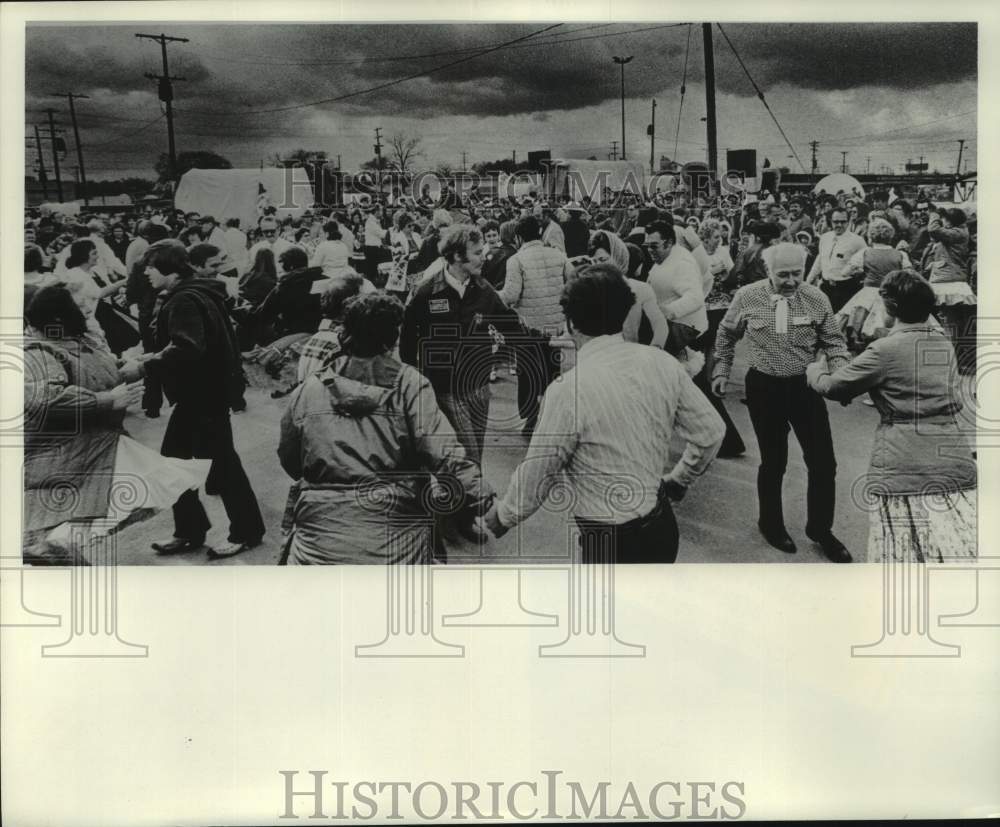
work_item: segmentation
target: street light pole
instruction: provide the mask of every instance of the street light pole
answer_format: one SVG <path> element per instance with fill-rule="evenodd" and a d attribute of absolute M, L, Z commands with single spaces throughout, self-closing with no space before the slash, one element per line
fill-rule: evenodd
<path fill-rule="evenodd" d="M 624 65 L 632 61 L 634 56 L 621 57 L 617 56 L 613 56 L 613 61 L 621 67 L 621 140 L 622 152 L 621 154 L 622 160 L 626 160 L 625 137 L 625 96 L 624 73 Z"/>

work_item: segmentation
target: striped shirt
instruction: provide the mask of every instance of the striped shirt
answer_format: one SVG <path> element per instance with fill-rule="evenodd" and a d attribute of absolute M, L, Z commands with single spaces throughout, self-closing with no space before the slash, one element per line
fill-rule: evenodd
<path fill-rule="evenodd" d="M 655 507 L 661 480 L 670 479 L 687 486 L 704 471 L 717 452 L 725 432 L 721 418 L 674 358 L 657 349 L 624 341 L 621 334 L 595 337 L 578 350 L 576 367 L 552 383 L 545 394 L 541 414 L 527 454 L 515 472 L 504 497 L 497 504 L 497 516 L 506 527 L 518 524 L 535 512 L 545 500 L 552 486 L 562 478 L 572 488 L 573 515 L 619 524 L 646 515 Z M 671 469 L 670 444 L 674 432 L 687 442 L 680 460 Z"/>
<path fill-rule="evenodd" d="M 849 361 L 846 344 L 827 296 L 816 286 L 801 284 L 794 294 L 787 298 L 786 330 L 781 333 L 777 310 L 781 297 L 773 293 L 770 279 L 764 279 L 739 289 L 718 329 L 716 341 L 716 362 L 712 378 L 728 378 L 732 368 L 736 342 L 746 334 L 748 343 L 747 358 L 749 367 L 770 376 L 785 377 L 804 375 L 806 366 L 815 361 L 820 350 L 825 352 L 832 372 Z"/>

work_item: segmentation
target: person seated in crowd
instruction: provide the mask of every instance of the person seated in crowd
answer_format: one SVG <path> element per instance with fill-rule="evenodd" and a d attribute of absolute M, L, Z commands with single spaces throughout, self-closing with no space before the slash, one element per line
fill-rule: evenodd
<path fill-rule="evenodd" d="M 24 267 L 23 308 L 27 308 L 35 293 L 42 287 L 54 281 L 54 277 L 50 274 L 41 272 L 44 258 L 42 249 L 34 243 L 24 245 Z"/>
<path fill-rule="evenodd" d="M 267 297 L 252 313 L 251 323 L 258 332 L 260 348 L 243 357 L 247 365 L 259 364 L 270 379 L 278 381 L 279 386 L 271 396 L 275 398 L 286 395 L 296 381 L 299 346 L 318 329 L 321 317 L 320 295 L 313 291 L 313 283 L 323 280 L 321 267 L 309 267 L 307 253 L 299 247 L 291 247 L 279 256 L 283 272 L 276 286 Z"/>
<path fill-rule="evenodd" d="M 282 419 L 278 455 L 283 468 L 293 480 L 301 481 L 292 513 L 288 549 L 288 564 L 426 564 L 435 556 L 435 514 L 427 505 L 436 501 L 429 489 L 435 477 L 446 479 L 454 500 L 447 507 L 482 510 L 493 493 L 459 443 L 451 424 L 438 406 L 431 383 L 417 370 L 393 357 L 404 312 L 398 300 L 381 292 L 352 299 L 346 306 L 341 341 L 344 352 L 320 372 L 307 377 L 290 398 Z"/>
<path fill-rule="evenodd" d="M 350 259 L 351 251 L 344 242 L 339 223 L 335 221 L 329 221 L 322 226 L 326 238 L 315 247 L 309 266 L 321 268 L 324 277 L 329 278 L 345 274 L 347 270 L 351 268 Z"/>
<path fill-rule="evenodd" d="M 341 351 L 340 336 L 345 307 L 348 301 L 358 295 L 366 295 L 362 289 L 363 277 L 352 272 L 332 279 L 320 297 L 320 308 L 322 316 L 318 330 L 302 346 L 298 364 L 298 383 L 303 382 L 307 377 L 324 369 Z"/>

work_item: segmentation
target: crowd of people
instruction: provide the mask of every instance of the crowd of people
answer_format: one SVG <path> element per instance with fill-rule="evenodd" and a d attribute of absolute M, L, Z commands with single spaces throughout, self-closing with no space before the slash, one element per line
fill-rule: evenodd
<path fill-rule="evenodd" d="M 975 371 L 976 225 L 962 210 L 881 194 L 767 195 L 746 204 L 631 198 L 610 208 L 584 201 L 466 197 L 447 189 L 435 204 L 427 197 L 312 209 L 290 218 L 266 208 L 251 228 L 234 218 L 163 211 L 70 220 L 30 214 L 25 226 L 26 406 L 33 429 L 26 440 L 26 557 L 46 563 L 76 552 L 62 541 L 69 520 L 120 524 L 135 513 L 108 514 L 107 483 L 125 473 L 158 480 L 145 509 L 173 506 L 175 537 L 153 545 L 159 555 L 200 549 L 210 526 L 197 491 L 221 495 L 230 523 L 228 543 L 210 550 L 213 557 L 237 555 L 261 543 L 266 527 L 234 442 L 229 414 L 246 409 L 246 382 L 266 384 L 287 407 L 275 435 L 280 464 L 290 477 L 283 559 L 295 564 L 388 562 L 423 563 L 446 559 L 441 537 L 481 542 L 531 517 L 560 478 L 572 486 L 583 560 L 674 562 L 681 544 L 672 507 L 712 461 L 744 455 L 747 446 L 725 405 L 738 340 L 746 340 L 745 401 L 761 457 L 758 472 L 759 531 L 774 549 L 794 553 L 781 505 L 789 429 L 796 433 L 808 471 L 806 535 L 835 563 L 854 559 L 834 533 L 836 449 L 824 397 L 844 402 L 867 391 L 880 417 L 871 473 L 874 489 L 868 557 L 975 555 L 975 459 L 954 418 L 962 406 L 956 374 Z M 525 455 L 505 492 L 494 492 L 481 475 L 492 386 L 504 368 L 515 374 Z M 159 455 L 121 431 L 126 408 L 140 404 L 147 417 L 159 417 L 165 399 L 173 407 Z M 67 483 L 85 490 L 70 515 L 50 507 L 52 489 Z M 673 436 L 686 443 L 679 461 L 669 461 Z M 83 434 L 64 428 L 72 414 L 83 418 Z"/>

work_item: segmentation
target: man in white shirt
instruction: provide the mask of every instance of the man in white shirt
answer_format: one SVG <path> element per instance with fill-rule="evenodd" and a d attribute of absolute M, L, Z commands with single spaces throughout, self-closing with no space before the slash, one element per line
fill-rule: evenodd
<path fill-rule="evenodd" d="M 708 323 L 701 269 L 693 256 L 677 242 L 675 227 L 670 223 L 658 221 L 646 226 L 646 238 L 644 245 L 651 255 L 653 262 L 647 281 L 656 294 L 658 303 L 664 315 L 671 324 L 681 324 L 692 328 L 699 335 L 708 330 Z M 677 337 L 672 336 L 670 341 L 675 341 Z"/>
<path fill-rule="evenodd" d="M 545 246 L 554 248 L 565 254 L 565 238 L 561 227 L 554 219 L 554 211 L 550 206 L 536 205 L 534 209 L 534 214 L 542 229 L 541 241 Z"/>
<path fill-rule="evenodd" d="M 677 557 L 678 528 L 668 500 L 678 500 L 715 457 L 724 435 L 724 423 L 676 360 L 658 349 L 624 341 L 620 330 L 634 300 L 630 287 L 614 267 L 593 264 L 566 285 L 562 301 L 567 329 L 577 349 L 577 365 L 547 390 L 537 428 L 526 455 L 514 473 L 505 495 L 492 506 L 484 520 L 496 537 L 526 519 L 543 504 L 553 484 L 561 477 L 573 488 L 573 514 L 579 529 L 583 562 L 670 563 Z M 679 462 L 670 462 L 670 443 L 675 431 L 687 442 Z"/>
<path fill-rule="evenodd" d="M 226 221 L 226 229 L 223 234 L 224 238 L 224 246 L 229 260 L 235 267 L 240 277 L 249 269 L 247 235 L 240 230 L 240 220 L 236 218 L 231 218 Z"/>
<path fill-rule="evenodd" d="M 818 253 L 806 281 L 810 284 L 817 284 L 829 299 L 834 312 L 838 312 L 858 290 L 860 286 L 860 279 L 845 272 L 854 254 L 868 246 L 859 235 L 847 230 L 848 218 L 846 211 L 841 208 L 835 208 L 829 218 L 834 229 L 820 236 Z"/>
<path fill-rule="evenodd" d="M 266 217 L 261 220 L 259 224 L 262 236 L 262 240 L 256 243 L 250 250 L 248 256 L 249 262 L 252 267 L 258 251 L 265 248 L 270 248 L 273 253 L 276 264 L 281 254 L 295 245 L 279 235 L 278 223 L 274 218 Z"/>

